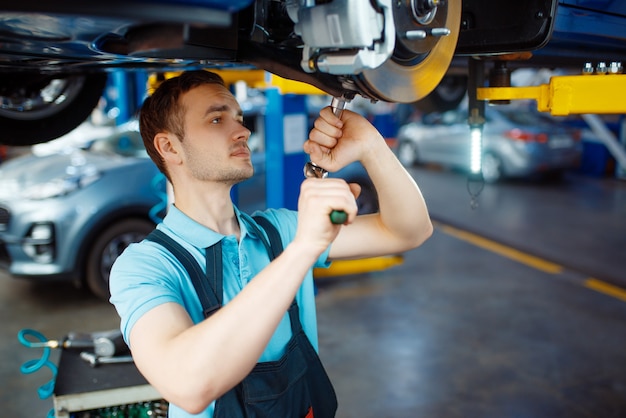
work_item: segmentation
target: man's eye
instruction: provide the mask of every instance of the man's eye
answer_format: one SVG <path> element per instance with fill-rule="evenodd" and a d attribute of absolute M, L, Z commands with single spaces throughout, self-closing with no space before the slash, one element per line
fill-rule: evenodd
<path fill-rule="evenodd" d="M 221 117 L 215 117 L 217 118 L 213 118 L 211 121 L 212 124 L 217 124 L 221 122 Z"/>

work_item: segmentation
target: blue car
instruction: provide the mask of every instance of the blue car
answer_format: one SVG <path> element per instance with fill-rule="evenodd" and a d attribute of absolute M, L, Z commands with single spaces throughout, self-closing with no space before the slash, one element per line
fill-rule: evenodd
<path fill-rule="evenodd" d="M 73 145 L 46 155 L 29 154 L 9 160 L 0 165 L 0 264 L 16 277 L 73 280 L 76 284 L 86 285 L 95 295 L 108 299 L 108 274 L 115 257 L 130 243 L 139 240 L 154 228 L 155 222 L 165 209 L 166 192 L 164 179 L 146 153 L 135 121 L 114 129 L 107 136 L 94 140 L 84 140 L 81 147 Z"/>

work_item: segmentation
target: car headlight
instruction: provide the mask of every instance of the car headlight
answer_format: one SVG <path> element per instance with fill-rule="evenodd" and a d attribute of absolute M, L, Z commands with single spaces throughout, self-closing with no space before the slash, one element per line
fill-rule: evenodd
<path fill-rule="evenodd" d="M 25 253 L 35 261 L 41 263 L 49 263 L 53 261 L 56 253 L 55 242 L 55 233 L 54 224 L 47 222 L 43 223 L 36 223 L 31 226 L 26 236 L 22 247 Z"/>
<path fill-rule="evenodd" d="M 52 179 L 44 183 L 34 185 L 27 188 L 22 192 L 22 196 L 27 199 L 34 200 L 42 200 L 67 195 L 86 186 L 95 182 L 101 177 L 101 173 L 94 167 L 85 166 L 80 169 L 73 172 L 68 172 L 65 176 Z"/>

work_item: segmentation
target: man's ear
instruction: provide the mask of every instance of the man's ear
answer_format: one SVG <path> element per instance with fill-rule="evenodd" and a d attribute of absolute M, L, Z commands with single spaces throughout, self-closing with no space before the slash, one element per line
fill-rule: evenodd
<path fill-rule="evenodd" d="M 154 138 L 154 145 L 156 149 L 165 161 L 175 164 L 180 162 L 181 158 L 178 146 L 179 142 L 172 134 L 168 133 L 157 133 Z"/>

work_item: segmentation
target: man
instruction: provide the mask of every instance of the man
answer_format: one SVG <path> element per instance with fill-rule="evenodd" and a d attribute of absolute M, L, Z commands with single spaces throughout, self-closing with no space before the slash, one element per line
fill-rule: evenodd
<path fill-rule="evenodd" d="M 207 276 L 217 274 L 221 309 L 204 314 L 201 301 L 182 262 L 161 244 L 148 240 L 131 246 L 117 259 L 110 276 L 111 300 L 121 316 L 121 328 L 139 371 L 170 403 L 170 416 L 234 417 L 241 416 L 294 417 L 333 416 L 336 408 L 335 394 L 317 357 L 317 336 L 311 267 L 327 265 L 329 260 L 392 254 L 415 248 L 430 236 L 433 230 L 420 190 L 387 146 L 383 138 L 366 119 L 346 109 L 339 120 L 328 107 L 322 110 L 303 148 L 314 162 L 333 172 L 356 160 L 362 162 L 377 189 L 380 213 L 358 216 L 355 197 L 360 190 L 340 179 L 304 179 L 301 188 L 297 212 L 274 208 L 259 214 L 277 228 L 285 250 L 270 263 L 265 237 L 251 217 L 240 212 L 232 203 L 230 193 L 232 186 L 254 175 L 247 142 L 251 132 L 243 125 L 243 114 L 236 100 L 216 74 L 197 70 L 165 81 L 143 105 L 139 127 L 148 153 L 173 186 L 174 204 L 158 229 L 181 245 Z M 344 225 L 334 225 L 328 217 L 332 210 L 345 210 L 348 219 Z M 221 247 L 217 262 L 207 263 L 208 248 Z"/>

